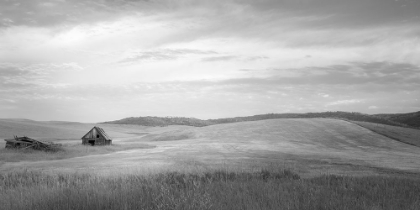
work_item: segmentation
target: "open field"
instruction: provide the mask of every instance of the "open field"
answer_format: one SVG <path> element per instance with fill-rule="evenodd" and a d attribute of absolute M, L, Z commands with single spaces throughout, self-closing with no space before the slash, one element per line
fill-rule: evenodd
<path fill-rule="evenodd" d="M 346 120 L 323 119 L 278 119 L 215 125 L 204 127 L 179 126 L 153 127 L 105 124 L 100 125 L 113 139 L 113 145 L 100 147 L 81 146 L 81 138 L 94 124 L 0 120 L 2 138 L 9 138 L 14 135 L 25 135 L 64 144 L 64 152 L 48 153 L 36 151 L 19 151 L 0 149 L 0 201 L 5 209 L 203 209 L 390 209 L 420 209 L 419 191 L 420 187 L 420 148 L 403 141 L 416 142 L 414 133 L 407 134 L 405 129 L 377 128 L 368 124 L 355 124 Z M 392 139 L 380 134 L 392 132 Z"/>
<path fill-rule="evenodd" d="M 354 123 L 368 129 L 377 133 L 398 141 L 408 144 L 420 147 L 420 129 L 407 128 L 403 127 L 394 126 L 381 124 L 365 122 L 352 122 Z"/>
<path fill-rule="evenodd" d="M 59 136 L 57 142 L 65 144 L 69 150 L 68 154 L 62 156 L 55 154 L 41 158 L 19 158 L 19 162 L 14 161 L 8 156 L 0 155 L 1 160 L 0 172 L 14 171 L 18 168 L 55 172 L 94 172 L 99 174 L 120 173 L 140 173 L 150 171 L 183 170 L 198 170 L 220 168 L 245 168 L 264 167 L 273 164 L 280 165 L 294 170 L 303 176 L 316 176 L 324 173 L 361 175 L 380 174 L 392 171 L 403 171 L 409 173 L 420 173 L 420 148 L 397 141 L 376 133 L 350 122 L 333 119 L 275 119 L 258 121 L 215 125 L 204 127 L 176 126 L 160 127 L 150 127 L 131 125 L 120 125 L 106 124 L 100 125 L 114 140 L 110 149 L 106 148 L 92 149 L 92 155 L 88 155 L 88 148 L 75 145 L 81 143 L 80 137 L 94 125 L 92 124 L 54 122 L 38 122 L 32 121 L 14 122 L 13 133 L 20 133 L 17 129 L 22 124 L 27 136 L 45 139 L 53 139 L 55 135 Z M 3 121 L 3 130 L 2 135 L 12 132 L 4 128 L 9 124 Z"/>

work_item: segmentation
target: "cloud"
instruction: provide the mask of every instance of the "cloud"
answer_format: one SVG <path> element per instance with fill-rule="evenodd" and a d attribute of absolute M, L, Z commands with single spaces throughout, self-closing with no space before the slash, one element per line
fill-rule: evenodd
<path fill-rule="evenodd" d="M 189 0 L 177 1 L 158 0 L 153 1 L 77 1 L 44 1 L 33 3 L 24 1 L 17 7 L 8 1 L 10 11 L 16 10 L 12 15 L 23 17 L 19 12 L 31 11 L 35 14 L 27 19 L 40 23 L 32 24 L 8 18 L 15 24 L 3 31 L 5 42 L 4 54 L 0 49 L 0 57 L 18 59 L 22 60 L 29 56 L 43 57 L 44 61 L 57 57 L 63 61 L 69 62 L 88 59 L 74 52 L 98 52 L 108 55 L 115 54 L 113 62 L 132 63 L 139 61 L 178 59 L 177 56 L 159 52 L 160 48 L 195 42 L 199 47 L 192 46 L 198 50 L 207 49 L 226 53 L 220 56 L 243 56 L 238 61 L 269 60 L 285 58 L 281 62 L 294 55 L 293 50 L 300 53 L 299 57 L 302 58 L 309 53 L 318 59 L 307 59 L 301 63 L 343 60 L 357 58 L 364 61 L 387 60 L 394 62 L 408 62 L 420 64 L 417 58 L 420 52 L 420 46 L 415 38 L 420 31 L 417 21 L 404 24 L 389 24 L 356 28 L 339 22 L 332 24 L 327 21 L 323 27 L 310 27 L 313 21 L 325 21 L 341 15 L 337 11 L 345 10 L 347 5 L 357 8 L 364 2 L 353 3 L 319 0 L 299 2 L 266 0 L 256 1 L 194 1 Z M 43 15 L 50 16 L 52 12 L 37 4 L 53 4 L 58 14 L 67 14 L 64 18 L 51 17 L 43 19 Z M 367 16 L 356 16 L 346 11 L 346 16 L 351 19 L 361 19 L 361 24 L 371 19 Z M 133 46 L 143 50 L 126 54 L 121 58 L 121 52 L 131 51 Z M 251 53 L 265 51 L 260 58 Z M 247 44 L 256 44 L 252 49 L 247 49 Z M 281 51 L 293 52 L 285 55 Z M 223 51 L 217 48 L 229 48 Z M 20 49 L 11 51 L 14 47 Z M 178 45 L 179 49 L 185 47 Z M 395 15 L 395 20 L 400 17 Z M 215 41 L 221 41 L 214 45 Z"/>
<path fill-rule="evenodd" d="M 307 21 L 301 23 L 304 27 L 321 28 L 361 28 L 391 24 L 396 25 L 409 22 L 414 23 L 419 20 L 420 2 L 411 0 L 404 0 L 400 1 L 390 0 L 372 0 L 368 1 L 364 0 L 342 1 L 330 0 L 306 0 L 302 1 L 286 0 L 279 1 L 271 0 L 264 0 L 262 1 L 248 1 L 252 8 L 257 11 L 266 12 L 270 11 L 274 13 L 288 12 L 297 16 L 322 16 L 327 18 L 307 18 Z"/>
<path fill-rule="evenodd" d="M 190 0 L 172 1 L 168 0 L 146 1 L 108 1 L 90 0 L 58 1 L 49 0 L 39 1 L 19 0 L 21 1 L 4 1 L 0 3 L 1 22 L 3 27 L 18 26 L 39 26 L 43 27 L 58 26 L 69 26 L 81 24 L 93 24 L 106 21 L 113 21 L 130 16 L 155 16 L 166 22 L 168 27 L 176 27 L 181 22 L 190 26 L 189 30 L 185 31 L 176 38 L 187 38 L 194 39 L 197 35 L 206 37 L 239 34 L 243 36 L 272 38 L 274 40 L 287 34 L 298 36 L 311 36 L 308 32 L 316 32 L 311 39 L 322 40 L 322 34 L 326 33 L 330 35 L 327 40 L 335 34 L 327 31 L 341 29 L 343 33 L 333 38 L 345 41 L 352 35 L 344 36 L 355 29 L 365 29 L 366 33 L 357 37 L 361 42 L 376 41 L 379 33 L 367 33 L 372 29 L 388 27 L 409 28 L 417 28 L 419 19 L 420 2 L 415 1 L 373 0 L 367 1 L 363 0 L 345 1 L 323 0 L 307 0 L 303 1 L 285 0 L 280 1 L 274 0 L 266 0 L 254 1 L 250 0 L 238 1 L 233 0 L 221 1 Z M 388 30 L 392 32 L 398 30 Z"/>
<path fill-rule="evenodd" d="M 320 83 L 306 83 L 296 84 L 283 82 L 280 78 L 243 78 L 241 79 L 207 80 L 152 82 L 144 82 L 121 84 L 71 84 L 41 85 L 29 88 L 6 92 L 4 88 L 0 90 L 0 98 L 5 98 L 19 102 L 26 101 L 39 106 L 53 106 L 73 112 L 84 110 L 89 113 L 93 111 L 94 104 L 100 103 L 105 110 L 111 110 L 120 117 L 139 115 L 172 115 L 202 117 L 233 116 L 258 114 L 272 112 L 300 112 L 336 110 L 341 110 L 367 112 L 366 104 L 388 104 L 373 111 L 377 112 L 404 107 L 411 110 L 419 105 L 419 101 L 414 101 L 419 93 L 420 88 L 411 89 L 413 86 L 380 84 L 377 91 L 368 84 L 363 85 Z M 167 109 L 168 105 L 172 107 L 172 113 Z M 205 114 L 196 110 L 206 110 Z M 389 98 L 395 99 L 390 103 Z M 110 101 L 109 96 L 114 97 Z"/>
<path fill-rule="evenodd" d="M 252 72 L 257 71 L 259 70 L 251 69 L 239 69 L 239 71 L 246 72 Z"/>
<path fill-rule="evenodd" d="M 0 99 L 0 101 L 10 103 L 16 103 L 16 100 L 10 99 L 4 98 L 6 99 Z"/>
<path fill-rule="evenodd" d="M 412 64 L 406 63 L 374 62 L 351 62 L 348 64 L 337 65 L 318 67 L 308 67 L 297 69 L 273 69 L 269 70 L 270 80 L 285 84 L 331 84 L 354 85 L 369 84 L 379 84 L 384 85 L 397 84 L 404 85 L 413 84 L 420 85 L 420 67 Z M 289 72 L 292 72 L 298 76 L 288 77 L 281 76 Z"/>
<path fill-rule="evenodd" d="M 118 63 L 130 63 L 142 61 L 149 61 L 170 60 L 174 60 L 186 55 L 201 55 L 218 54 L 217 52 L 210 50 L 206 50 L 186 49 L 161 49 L 163 50 L 151 51 L 145 51 L 135 52 L 131 53 L 131 55 L 119 61 Z"/>
<path fill-rule="evenodd" d="M 248 56 L 230 55 L 226 55 L 222 56 L 218 56 L 208 57 L 202 58 L 202 61 L 207 62 L 224 61 L 235 60 L 241 62 L 246 62 L 259 61 L 269 59 L 269 57 L 267 56 Z"/>
<path fill-rule="evenodd" d="M 348 109 L 352 111 L 374 111 L 412 109 L 419 106 L 418 98 L 420 87 L 420 47 L 418 35 L 420 31 L 418 1 L 364 0 L 345 1 L 329 0 L 240 0 L 213 1 L 201 0 L 156 0 L 152 1 L 64 0 L 9 0 L 0 2 L 0 91 L 0 98 L 17 101 L 30 100 L 47 113 L 49 109 L 60 107 L 73 114 L 76 109 L 93 111 L 99 101 L 108 109 L 102 112 L 113 113 L 130 111 L 127 115 L 148 109 L 160 113 L 167 112 L 168 103 L 189 114 L 192 109 L 203 110 L 207 114 L 220 112 L 215 107 L 222 107 L 228 110 L 244 107 L 242 112 L 236 111 L 235 115 L 282 111 L 313 111 L 327 109 Z M 31 107 L 20 107 L 19 114 Z M 371 104 L 377 105 L 378 109 L 368 109 Z M 109 100 L 109 95 L 114 96 L 116 100 Z"/>
<path fill-rule="evenodd" d="M 233 60 L 239 58 L 236 56 L 217 56 L 213 57 L 207 57 L 202 59 L 202 61 L 210 62 L 221 61 L 226 61 Z"/>
<path fill-rule="evenodd" d="M 35 64 L 23 66 L 20 68 L 22 69 L 40 74 L 45 74 L 53 72 L 72 71 L 81 71 L 85 68 L 76 63 L 72 62 L 73 63 L 63 63 L 59 64 L 55 63 L 45 63 Z"/>
<path fill-rule="evenodd" d="M 107 1 L 101 4 L 101 1 L 91 0 L 86 1 L 78 0 L 71 1 L 51 0 L 36 1 L 26 0 L 12 0 L 8 1 L 0 1 L 0 13 L 3 17 L 0 23 L 0 27 L 23 26 L 39 26 L 43 27 L 65 25 L 71 25 L 88 22 L 94 23 L 95 22 L 113 19 L 116 17 L 120 17 L 124 11 L 128 12 L 127 8 L 123 9 L 125 5 L 124 1 Z"/>
<path fill-rule="evenodd" d="M 15 76 L 29 74 L 30 72 L 30 71 L 23 69 L 19 68 L 19 66 L 18 64 L 8 63 L 0 63 L 0 76 L 3 77 Z"/>
<path fill-rule="evenodd" d="M 118 62 L 121 63 L 130 63 L 140 61 L 150 61 L 169 60 L 173 60 L 177 58 L 176 56 L 164 54 L 160 52 L 147 52 L 143 53 L 140 53 L 136 55 L 133 55 Z"/>
<path fill-rule="evenodd" d="M 56 83 L 53 75 L 58 73 L 62 74 L 64 72 L 75 72 L 82 71 L 84 68 L 80 66 L 76 63 L 64 63 L 60 64 L 52 63 L 28 64 L 8 63 L 0 63 L 0 88 L 5 91 L 12 90 L 12 91 L 21 90 L 25 91 L 29 89 L 35 90 L 37 86 L 38 87 L 48 85 L 52 83 Z"/>
<path fill-rule="evenodd" d="M 348 105 L 360 103 L 363 101 L 356 99 L 350 99 L 348 100 L 341 100 L 328 103 L 326 106 L 330 106 L 343 105 Z"/>
<path fill-rule="evenodd" d="M 269 57 L 267 56 L 250 56 L 243 59 L 246 61 L 255 61 L 269 59 Z"/>
<path fill-rule="evenodd" d="M 153 83 L 143 83 L 129 82 L 136 85 L 124 86 L 120 91 L 129 90 L 132 92 L 138 92 L 154 94 L 158 91 L 166 92 L 167 90 L 182 91 L 193 89 L 201 89 L 205 90 L 214 88 L 233 93 L 248 92 L 257 92 L 265 95 L 268 91 L 279 88 L 282 92 L 287 91 L 287 87 L 300 88 L 306 92 L 313 88 L 317 90 L 316 95 L 326 98 L 333 98 L 339 91 L 346 92 L 362 92 L 367 91 L 371 93 L 409 91 L 415 89 L 420 88 L 420 68 L 414 65 L 403 63 L 373 62 L 367 63 L 363 62 L 351 62 L 347 64 L 327 66 L 323 67 L 309 67 L 294 69 L 269 68 L 264 70 L 254 69 L 243 69 L 239 72 L 244 72 L 243 78 L 239 78 L 204 80 L 173 81 Z M 0 70 L 0 78 L 4 81 L 1 85 L 4 90 L 20 88 L 26 89 L 31 85 L 35 85 L 40 88 L 53 88 L 59 91 L 65 91 L 71 89 L 77 90 L 83 92 L 97 91 L 97 93 L 103 91 L 110 93 L 115 92 L 114 96 L 123 94 L 115 91 L 120 89 L 120 85 L 106 83 L 98 88 L 88 88 L 80 84 L 71 85 L 56 79 L 52 76 L 59 72 L 77 72 L 84 71 L 82 67 L 74 63 L 54 64 L 21 65 L 13 64 L 8 64 L 2 63 Z M 245 77 L 248 73 L 258 74 L 258 77 Z M 178 52 L 188 53 L 183 51 L 171 52 L 174 57 Z"/>

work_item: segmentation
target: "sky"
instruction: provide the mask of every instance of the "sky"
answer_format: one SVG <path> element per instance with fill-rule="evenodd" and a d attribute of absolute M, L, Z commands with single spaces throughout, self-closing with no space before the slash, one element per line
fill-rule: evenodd
<path fill-rule="evenodd" d="M 100 122 L 140 116 L 171 116 L 194 117 L 202 119 L 243 116 L 270 113 L 297 113 L 335 111 L 347 111 L 371 114 L 380 113 L 399 113 L 420 111 L 420 1 L 414 0 L 161 0 L 0 0 L 0 118 L 24 118 L 36 120 L 54 120 L 88 122 Z"/>

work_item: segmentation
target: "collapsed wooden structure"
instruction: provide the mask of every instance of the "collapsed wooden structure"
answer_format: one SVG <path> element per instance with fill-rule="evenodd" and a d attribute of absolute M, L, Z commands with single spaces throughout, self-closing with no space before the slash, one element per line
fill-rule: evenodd
<path fill-rule="evenodd" d="M 26 136 L 20 137 L 15 136 L 13 139 L 5 139 L 6 143 L 5 148 L 27 149 L 32 148 L 30 149 L 41 150 L 46 150 L 46 151 L 50 150 L 54 150 L 61 146 L 60 144 L 55 144 L 51 142 L 44 142 L 27 137 Z"/>
<path fill-rule="evenodd" d="M 99 145 L 108 145 L 112 144 L 112 140 L 105 132 L 102 128 L 95 126 L 87 133 L 81 138 L 82 140 L 82 144 L 85 145 L 92 145 L 90 146 Z"/>

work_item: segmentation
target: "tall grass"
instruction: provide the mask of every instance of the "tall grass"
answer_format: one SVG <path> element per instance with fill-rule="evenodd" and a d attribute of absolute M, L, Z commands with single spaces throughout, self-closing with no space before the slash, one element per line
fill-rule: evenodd
<path fill-rule="evenodd" d="M 282 170 L 275 172 L 262 170 L 255 172 L 234 172 L 218 171 L 190 174 L 175 172 L 170 172 L 146 176 L 134 175 L 129 175 L 110 177 L 103 177 L 86 174 L 65 174 L 49 175 L 36 172 L 17 172 L 0 175 L 0 209 L 131 209 L 304 209 L 358 209 L 395 209 L 418 210 L 420 206 L 420 180 L 415 179 L 371 176 L 373 177 L 349 177 L 329 175 L 308 179 L 302 179 L 296 174 L 288 170 Z"/>

